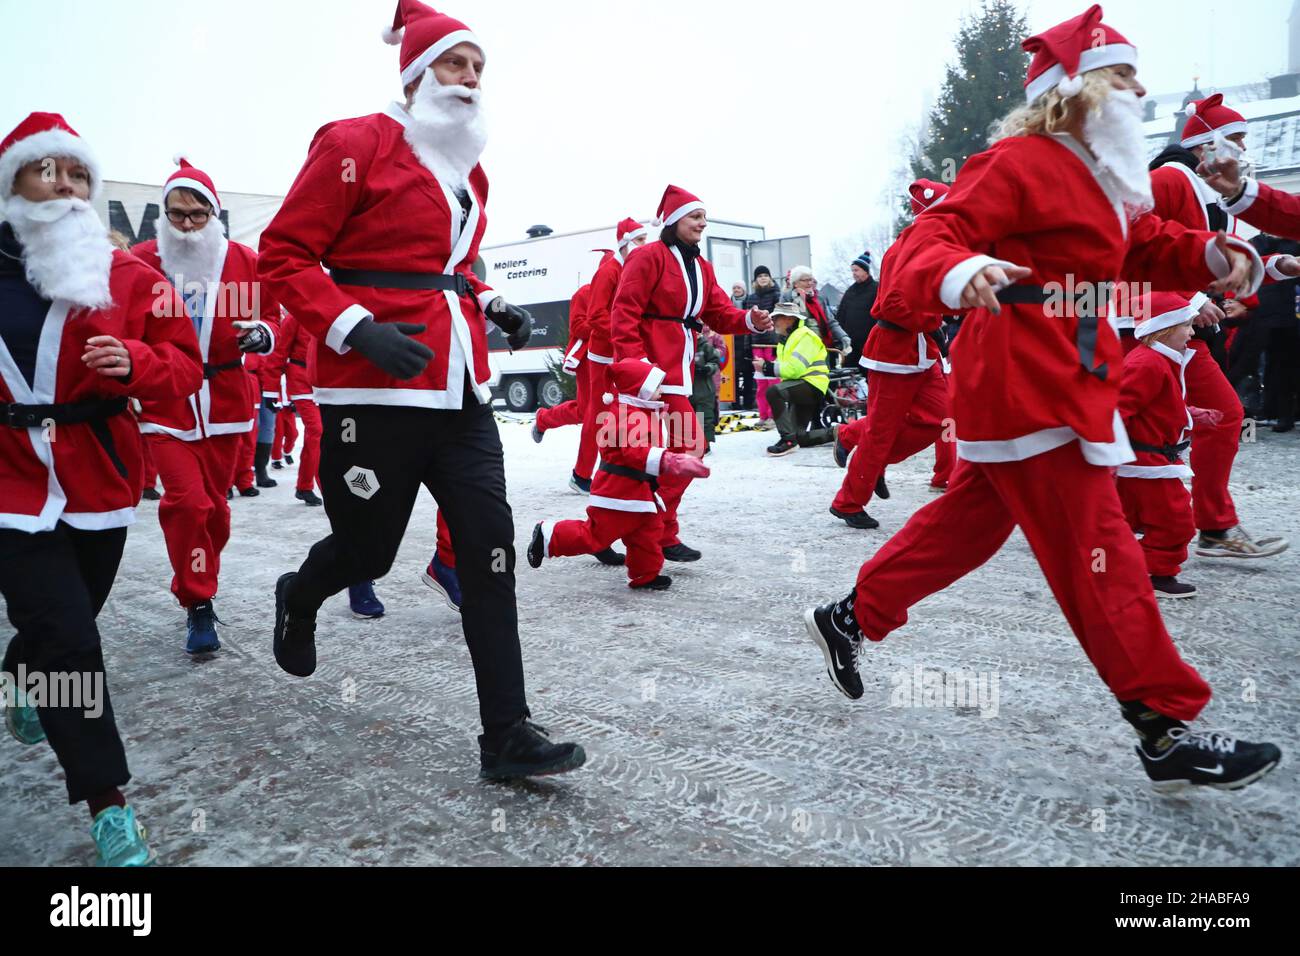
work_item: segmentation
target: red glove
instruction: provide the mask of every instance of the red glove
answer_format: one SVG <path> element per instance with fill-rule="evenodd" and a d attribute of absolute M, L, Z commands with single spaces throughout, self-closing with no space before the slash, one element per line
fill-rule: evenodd
<path fill-rule="evenodd" d="M 701 460 L 689 455 L 679 453 L 665 452 L 662 456 L 660 463 L 660 476 L 677 476 L 693 478 L 706 478 L 710 476 L 710 470 Z"/>
<path fill-rule="evenodd" d="M 1188 406 L 1188 410 L 1196 426 L 1212 428 L 1218 426 L 1223 421 L 1223 412 L 1219 410 L 1201 408 L 1193 406 Z"/>

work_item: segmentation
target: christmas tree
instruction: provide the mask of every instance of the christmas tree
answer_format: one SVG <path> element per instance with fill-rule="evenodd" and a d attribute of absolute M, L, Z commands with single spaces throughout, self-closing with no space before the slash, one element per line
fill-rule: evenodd
<path fill-rule="evenodd" d="M 1020 48 L 1028 33 L 1027 21 L 1011 0 L 983 0 L 980 12 L 971 19 L 964 18 L 956 40 L 957 62 L 948 66 L 940 96 L 929 117 L 928 128 L 910 162 L 912 179 L 926 178 L 951 184 L 967 158 L 988 148 L 991 127 L 1023 102 L 1023 84 L 1030 56 Z M 910 207 L 904 196 L 898 226 L 899 231 L 912 221 Z"/>

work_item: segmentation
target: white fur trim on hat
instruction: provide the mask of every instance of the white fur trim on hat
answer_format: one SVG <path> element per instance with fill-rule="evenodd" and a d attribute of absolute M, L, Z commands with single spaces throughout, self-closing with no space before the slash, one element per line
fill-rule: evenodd
<path fill-rule="evenodd" d="M 1137 49 L 1130 44 L 1112 44 L 1084 50 L 1080 56 L 1077 76 L 1102 68 L 1119 65 L 1137 66 Z M 1068 79 L 1064 67 L 1058 62 L 1038 76 L 1025 87 L 1027 102 L 1031 103 Z M 1061 90 L 1062 94 L 1068 97 L 1079 92 L 1081 85 L 1072 92 L 1066 91 L 1074 86 L 1074 82 L 1068 82 Z"/>
<path fill-rule="evenodd" d="M 1182 308 L 1146 319 L 1135 327 L 1134 334 L 1139 339 L 1151 334 L 1192 321 L 1198 311 L 1189 305 Z"/>
<path fill-rule="evenodd" d="M 221 206 L 214 193 L 205 185 L 197 180 L 183 177 L 169 181 L 164 187 L 163 196 L 164 203 L 171 192 L 182 187 L 190 189 L 198 193 L 206 199 L 213 208 L 214 215 L 219 217 L 221 212 Z"/>
<path fill-rule="evenodd" d="M 668 227 L 673 225 L 681 219 L 695 211 L 705 209 L 704 203 L 698 201 L 694 201 L 685 204 L 672 212 L 666 217 L 663 223 L 663 227 Z"/>
<path fill-rule="evenodd" d="M 0 201 L 7 200 L 12 193 L 17 174 L 27 164 L 49 158 L 73 158 L 84 164 L 90 172 L 92 201 L 98 196 L 102 183 L 99 164 L 93 153 L 83 139 L 62 129 L 48 129 L 17 141 L 0 156 Z"/>
<path fill-rule="evenodd" d="M 444 53 L 462 43 L 468 43 L 475 46 L 486 59 L 484 46 L 470 30 L 462 30 L 452 32 L 427 49 L 400 74 L 404 85 L 408 85 L 423 75 L 424 71 Z"/>
<path fill-rule="evenodd" d="M 662 384 L 667 374 L 661 369 L 657 367 L 652 367 L 647 376 L 640 389 L 637 397 L 644 401 L 649 401 L 654 393 Z"/>
<path fill-rule="evenodd" d="M 1217 129 L 1205 131 L 1181 140 L 1180 145 L 1187 150 L 1198 146 L 1206 145 L 1215 141 L 1215 134 L 1218 133 L 1225 137 L 1248 132 L 1248 124 L 1244 121 L 1227 123 Z"/>
<path fill-rule="evenodd" d="M 624 236 L 619 243 L 620 249 L 638 239 L 648 235 L 646 227 L 641 228 Z"/>

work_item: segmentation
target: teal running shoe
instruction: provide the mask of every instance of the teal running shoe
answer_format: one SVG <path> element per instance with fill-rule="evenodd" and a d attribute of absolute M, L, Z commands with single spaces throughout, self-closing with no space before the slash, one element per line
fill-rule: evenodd
<path fill-rule="evenodd" d="M 156 857 L 145 841 L 146 831 L 137 821 L 133 807 L 110 806 L 97 815 L 91 829 L 98 851 L 96 865 L 102 867 L 137 867 L 150 866 Z"/>
<path fill-rule="evenodd" d="M 4 716 L 6 729 L 18 742 L 26 746 L 36 745 L 44 741 L 46 736 L 35 708 L 27 704 L 26 693 L 14 687 L 14 706 L 4 706 Z"/>

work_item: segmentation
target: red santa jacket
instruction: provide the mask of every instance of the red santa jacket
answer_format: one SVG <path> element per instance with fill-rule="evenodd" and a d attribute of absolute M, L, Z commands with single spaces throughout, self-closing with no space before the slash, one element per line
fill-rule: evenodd
<path fill-rule="evenodd" d="M 883 277 L 882 295 L 896 287 L 914 313 L 922 315 L 958 311 L 962 290 L 976 273 L 988 265 L 1016 264 L 1032 271 L 1022 283 L 1061 293 L 1054 304 L 1003 305 L 998 315 L 983 309 L 971 310 L 953 347 L 952 401 L 960 455 L 975 462 L 1023 460 L 1080 439 L 1084 456 L 1093 464 L 1115 466 L 1133 459 L 1117 413 L 1122 351 L 1117 333 L 1104 318 L 1097 324 L 1091 369 L 1082 367 L 1077 311 L 1064 296 L 1071 290 L 1124 278 L 1149 282 L 1156 290 L 1207 286 L 1230 270 L 1227 260 L 1213 247 L 1214 233 L 1190 230 L 1148 214 L 1131 221 L 1121 202 L 1107 193 L 1091 156 L 1072 137 L 1030 135 L 1007 138 L 967 161 L 946 199 L 919 217 L 896 242 L 898 264 Z M 1228 240 L 1254 258 L 1256 285 L 1263 275 L 1262 263 L 1248 244 L 1234 238 Z"/>
<path fill-rule="evenodd" d="M 1148 449 L 1152 447 L 1170 448 L 1172 454 L 1175 447 L 1188 440 L 1193 425 L 1185 400 L 1185 367 L 1198 353 L 1190 348 L 1181 355 L 1162 343 L 1157 342 L 1149 346 L 1138 346 L 1124 358 L 1119 411 L 1131 443 L 1148 446 L 1147 450 L 1135 448 L 1136 462 L 1119 466 L 1118 477 L 1154 479 L 1192 477 L 1192 471 L 1185 463 L 1185 454 L 1178 454 L 1178 461 L 1171 461 L 1170 456 Z"/>
<path fill-rule="evenodd" d="M 282 392 L 287 401 L 313 400 L 313 389 L 309 372 L 309 366 L 316 340 L 307 333 L 293 315 L 288 315 L 282 321 L 279 338 L 274 352 L 265 358 L 260 371 L 263 397 L 282 397 L 281 378 L 287 387 Z"/>
<path fill-rule="evenodd" d="M 142 400 L 141 431 L 147 434 L 166 434 L 185 441 L 196 441 L 205 437 L 247 433 L 255 428 L 255 419 L 250 414 L 250 387 L 237 337 L 239 330 L 232 324 L 236 321 L 259 321 L 274 338 L 279 321 L 279 307 L 257 278 L 257 254 L 247 246 L 229 240 L 217 287 L 210 286 L 204 296 L 204 311 L 198 337 L 205 376 L 199 388 L 190 396 L 161 401 Z M 134 246 L 130 252 L 166 276 L 155 239 Z"/>
<path fill-rule="evenodd" d="M 1219 195 L 1183 163 L 1172 161 L 1151 173 L 1152 192 L 1154 200 L 1153 213 L 1159 218 L 1178 223 L 1190 229 L 1209 230 L 1211 226 L 1206 206 L 1217 201 Z M 1185 292 L 1193 308 L 1199 310 L 1209 298 L 1203 291 L 1192 289 Z M 1229 214 L 1226 232 L 1230 235 L 1237 235 L 1237 219 Z"/>
<path fill-rule="evenodd" d="M 695 258 L 693 268 L 695 273 L 694 294 L 686 275 L 686 265 L 680 250 L 659 240 L 634 250 L 627 257 L 614 303 L 610 326 L 616 360 L 647 359 L 666 372 L 663 395 L 691 396 L 697 332 L 683 321 L 693 319 L 723 334 L 744 334 L 756 331 L 749 321 L 749 312 L 734 308 L 729 295 L 718 285 L 712 265 L 701 257 Z"/>
<path fill-rule="evenodd" d="M 1300 197 L 1247 178 L 1244 192 L 1238 201 L 1231 204 L 1222 199 L 1219 204 L 1229 215 L 1235 216 L 1265 233 L 1287 239 L 1300 240 Z M 1274 265 L 1275 256 L 1267 261 L 1267 276 L 1269 281 L 1285 281 L 1291 277 L 1277 271 Z"/>
<path fill-rule="evenodd" d="M 622 274 L 625 258 L 620 250 L 609 254 L 603 258 L 593 278 L 588 302 L 587 339 L 587 358 L 594 363 L 608 366 L 614 363 L 614 350 L 611 335 L 611 317 Z"/>
<path fill-rule="evenodd" d="M 89 422 L 20 428 L 0 426 L 0 528 L 36 533 L 53 530 L 60 521 L 80 530 L 102 530 L 132 525 L 143 485 L 142 443 L 139 430 L 124 401 L 129 397 L 145 402 L 164 402 L 193 393 L 203 381 L 197 339 L 180 297 L 158 273 L 130 254 L 114 250 L 110 276 L 111 307 L 103 310 L 78 309 L 63 301 L 51 302 L 42 329 L 34 381 L 30 386 L 0 340 L 0 404 L 47 405 L 122 398 L 122 412 L 105 420 L 116 462 Z M 131 356 L 132 374 L 128 380 L 105 377 L 86 367 L 82 360 L 88 338 L 110 335 L 122 342 Z"/>
<path fill-rule="evenodd" d="M 877 320 L 869 335 L 859 365 L 871 371 L 899 374 L 913 374 L 925 371 L 941 358 L 938 345 L 929 334 L 939 329 L 942 323 L 942 316 L 913 316 L 906 302 L 896 288 L 890 288 L 887 294 L 877 296 L 871 315 Z M 893 246 L 886 253 L 881 263 L 882 279 L 885 270 L 892 267 Z"/>
<path fill-rule="evenodd" d="M 486 225 L 487 177 L 480 166 L 470 173 L 470 209 L 463 225 L 461 201 L 423 165 L 403 136 L 409 116 L 395 103 L 385 113 L 329 123 L 316 134 L 305 163 L 276 217 L 261 237 L 260 262 L 262 281 L 309 334 L 321 342 L 314 379 L 316 400 L 323 404 L 372 404 L 444 409 L 460 409 L 467 374 L 478 402 L 490 403 L 488 349 L 484 310 L 497 295 L 471 272 Z M 405 382 L 392 378 L 345 344 L 346 335 L 366 317 L 382 323 L 415 323 L 427 327 L 418 337 L 435 355 L 421 376 Z M 411 290 L 337 284 L 322 268 L 436 274 L 462 276 L 468 292 Z"/>
<path fill-rule="evenodd" d="M 615 363 L 611 372 L 616 389 L 602 396 L 606 408 L 597 415 L 597 442 L 602 463 L 593 478 L 588 506 L 624 512 L 653 513 L 663 509 L 651 480 L 658 477 L 666 439 L 661 413 L 667 404 L 650 398 L 665 380 L 665 371 L 648 363 L 628 360 Z M 636 472 L 640 478 L 613 471 L 605 466 L 613 466 L 614 470 Z"/>
<path fill-rule="evenodd" d="M 564 368 L 570 372 L 575 371 L 585 357 L 589 338 L 589 317 L 591 284 L 586 284 L 578 289 L 571 298 L 569 305 L 569 341 L 565 352 Z"/>

